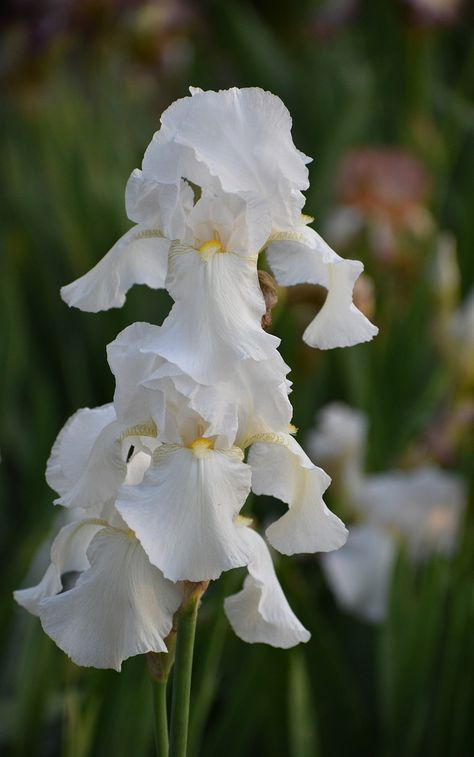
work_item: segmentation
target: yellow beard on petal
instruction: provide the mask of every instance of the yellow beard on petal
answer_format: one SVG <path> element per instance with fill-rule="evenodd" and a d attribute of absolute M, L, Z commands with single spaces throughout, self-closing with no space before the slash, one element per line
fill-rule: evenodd
<path fill-rule="evenodd" d="M 224 253 L 225 249 L 219 239 L 212 239 L 206 241 L 198 248 L 198 252 L 205 258 L 210 256 L 216 253 Z"/>
<path fill-rule="evenodd" d="M 203 437 L 197 437 L 189 446 L 195 457 L 199 458 L 203 458 L 208 454 L 209 450 L 213 449 L 214 445 L 214 441 L 211 439 Z"/>

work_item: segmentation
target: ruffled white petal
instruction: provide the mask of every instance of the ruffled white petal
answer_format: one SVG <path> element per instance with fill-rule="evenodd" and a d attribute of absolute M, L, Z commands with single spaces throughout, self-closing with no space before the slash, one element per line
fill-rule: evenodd
<path fill-rule="evenodd" d="M 97 312 L 123 306 L 128 290 L 135 284 L 143 284 L 156 289 L 164 287 L 167 270 L 167 260 L 170 244 L 169 239 L 163 238 L 161 230 L 138 225 L 126 232 L 96 266 L 80 278 L 68 285 L 61 288 L 61 296 L 67 304 L 88 312 Z"/>
<path fill-rule="evenodd" d="M 155 452 L 153 465 L 149 468 L 140 487 L 122 487 L 116 506 L 127 524 L 135 532 L 150 560 L 172 581 L 187 580 L 198 581 L 218 578 L 223 571 L 247 564 L 248 557 L 233 520 L 242 507 L 250 489 L 250 469 L 242 461 L 240 450 L 221 451 L 203 448 L 202 455 L 189 448 L 164 445 Z"/>
<path fill-rule="evenodd" d="M 322 349 L 330 349 L 336 347 L 346 347 L 369 341 L 377 334 L 378 330 L 352 302 L 353 287 L 364 267 L 356 261 L 345 261 L 344 263 L 334 264 L 329 267 L 329 283 L 327 296 L 323 306 L 315 318 L 308 326 L 303 334 L 303 340 L 310 346 Z"/>
<path fill-rule="evenodd" d="M 127 474 L 127 465 L 123 457 L 122 442 L 120 437 L 121 431 L 121 425 L 114 421 L 103 428 L 95 440 L 86 463 L 78 480 L 57 499 L 54 503 L 67 507 L 80 507 L 90 510 L 96 509 L 99 514 L 102 505 L 115 497 Z"/>
<path fill-rule="evenodd" d="M 114 529 L 104 528 L 95 536 L 88 550 L 90 568 L 81 574 L 74 588 L 42 602 L 39 613 L 44 630 L 76 664 L 101 668 L 113 668 L 120 671 L 122 662 L 132 656 L 149 652 L 166 652 L 165 638 L 172 628 L 173 615 L 183 599 L 180 587 L 164 579 L 159 570 L 151 565 L 137 539 Z"/>
<path fill-rule="evenodd" d="M 159 353 L 160 327 L 139 322 L 127 328 L 107 348 L 110 367 L 116 377 L 115 408 L 122 423 L 131 426 L 151 418 L 156 423 L 161 440 L 170 443 L 179 442 L 179 420 L 174 408 L 187 406 L 203 420 L 206 436 L 217 437 L 217 446 L 230 447 L 236 442 L 238 447 L 248 437 L 271 430 L 286 431 L 292 415 L 292 410 L 288 397 L 290 383 L 286 378 L 289 369 L 275 349 L 270 359 L 258 362 L 251 360 L 237 362 L 226 380 L 209 385 L 199 384 L 175 365 L 164 359 Z"/>
<path fill-rule="evenodd" d="M 40 602 L 44 599 L 55 595 L 62 591 L 63 586 L 61 576 L 69 572 L 83 571 L 89 567 L 89 563 L 86 552 L 92 539 L 103 526 L 100 522 L 91 519 L 72 523 L 63 527 L 55 538 L 51 548 L 51 562 L 39 584 L 33 587 L 14 592 L 14 598 L 20 605 L 34 615 L 38 615 Z"/>
<path fill-rule="evenodd" d="M 358 261 L 343 259 L 336 254 L 312 228 L 300 227 L 295 232 L 284 233 L 275 236 L 267 250 L 268 260 L 277 281 L 282 287 L 302 283 L 319 284 L 328 290 L 324 305 L 304 333 L 303 338 L 310 346 L 325 349 L 350 346 L 370 340 L 378 333 L 378 329 L 355 307 L 351 298 L 355 282 L 363 270 L 363 265 Z"/>
<path fill-rule="evenodd" d="M 250 359 L 259 361 L 271 358 L 280 340 L 261 329 L 261 318 L 265 311 L 264 300 L 259 286 L 255 260 L 247 260 L 231 252 L 217 253 L 205 257 L 192 248 L 176 244 L 170 254 L 169 270 L 166 285 L 175 301 L 173 308 L 163 324 L 154 346 L 161 355 L 199 383 L 210 384 L 224 380 L 233 372 L 236 361 Z"/>
<path fill-rule="evenodd" d="M 291 118 L 286 108 L 279 98 L 258 88 L 232 89 L 224 91 L 194 91 L 193 97 L 184 98 L 172 104 L 161 116 L 162 128 L 155 136 L 145 155 L 143 166 L 144 173 L 162 182 L 176 182 L 178 178 L 185 177 L 202 187 L 216 189 L 216 179 L 223 191 L 244 196 L 249 193 L 264 198 L 272 213 L 274 227 L 279 228 L 295 221 L 305 201 L 300 191 L 308 188 L 308 172 L 305 164 L 310 160 L 294 147 L 291 135 Z"/>
<path fill-rule="evenodd" d="M 94 409 L 84 408 L 79 410 L 69 418 L 59 434 L 53 446 L 46 470 L 46 479 L 49 486 L 61 495 L 65 494 L 81 477 L 87 465 L 91 450 L 103 429 L 115 420 L 115 412 L 112 403 Z"/>
<path fill-rule="evenodd" d="M 395 543 L 391 537 L 379 528 L 368 525 L 351 527 L 347 542 L 340 550 L 321 556 L 321 563 L 328 582 L 340 606 L 346 610 L 362 618 L 372 622 L 380 622 L 385 618 L 393 563 L 395 556 Z"/>
<path fill-rule="evenodd" d="M 327 508 L 322 497 L 331 480 L 324 471 L 313 464 L 293 437 L 288 434 L 269 434 L 258 439 L 252 444 L 248 458 L 248 463 L 252 469 L 252 489 L 255 494 L 267 494 L 280 499 L 289 505 L 288 511 L 266 529 L 268 541 L 279 551 L 284 554 L 323 552 L 338 549 L 346 541 L 347 531 L 341 520 Z"/>
<path fill-rule="evenodd" d="M 249 575 L 245 579 L 244 587 L 240 592 L 225 599 L 224 606 L 226 614 L 236 634 L 245 641 L 251 643 L 261 642 L 286 649 L 309 640 L 310 635 L 293 613 L 285 597 L 277 578 L 269 551 L 263 539 L 253 530 L 246 526 L 239 526 L 242 538 L 251 556 L 248 566 Z"/>

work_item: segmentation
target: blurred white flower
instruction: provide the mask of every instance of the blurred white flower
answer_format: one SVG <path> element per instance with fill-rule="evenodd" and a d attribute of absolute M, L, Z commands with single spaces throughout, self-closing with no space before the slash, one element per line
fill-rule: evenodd
<path fill-rule="evenodd" d="M 389 534 L 374 526 L 367 524 L 351 526 L 347 542 L 341 550 L 321 556 L 321 565 L 329 585 L 338 602 L 343 609 L 369 621 L 376 622 L 382 621 L 385 616 L 393 563 L 396 552 L 396 544 Z"/>
<path fill-rule="evenodd" d="M 432 553 L 452 554 L 457 546 L 460 527 L 466 500 L 465 484 L 461 477 L 434 466 L 424 466 L 411 470 L 395 470 L 384 473 L 366 474 L 364 469 L 367 435 L 367 420 L 362 413 L 336 402 L 320 411 L 318 427 L 309 434 L 308 445 L 313 459 L 327 463 L 338 462 L 338 472 L 341 497 L 361 525 L 352 526 L 346 545 L 335 554 L 321 556 L 322 564 L 330 585 L 342 607 L 370 620 L 383 619 L 390 584 L 391 568 L 397 543 L 404 543 L 414 561 L 424 560 Z"/>

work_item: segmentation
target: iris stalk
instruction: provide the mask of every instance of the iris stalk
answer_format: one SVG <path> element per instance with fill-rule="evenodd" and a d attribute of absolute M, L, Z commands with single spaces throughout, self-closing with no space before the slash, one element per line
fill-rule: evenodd
<path fill-rule="evenodd" d="M 157 757 L 168 757 L 169 746 L 168 729 L 167 694 L 167 686 L 169 675 L 175 659 L 176 631 L 174 627 L 165 641 L 168 651 L 167 653 L 156 653 L 150 652 L 147 656 L 148 665 L 153 681 L 153 706 L 155 743 L 156 753 Z"/>
<path fill-rule="evenodd" d="M 186 757 L 189 719 L 189 710 L 194 644 L 197 616 L 201 597 L 207 587 L 207 582 L 189 584 L 190 592 L 177 614 L 177 630 L 175 664 L 173 678 L 173 689 L 172 698 L 169 757 Z"/>

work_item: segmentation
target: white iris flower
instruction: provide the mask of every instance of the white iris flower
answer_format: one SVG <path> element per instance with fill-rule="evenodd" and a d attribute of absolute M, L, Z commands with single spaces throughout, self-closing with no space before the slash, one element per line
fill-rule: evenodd
<path fill-rule="evenodd" d="M 371 338 L 377 331 L 352 304 L 352 287 L 363 265 L 339 258 L 307 224 L 301 212 L 308 183 L 307 158 L 293 146 L 290 114 L 278 98 L 257 88 L 215 93 L 196 90 L 167 109 L 139 170 L 133 172 L 126 189 L 127 214 L 136 224 L 88 274 L 61 290 L 67 303 L 93 312 L 123 305 L 128 289 L 136 283 L 169 290 L 175 304 L 161 327 L 139 322 L 128 327 L 107 347 L 108 362 L 117 382 L 113 404 L 79 410 L 65 425 L 53 447 L 46 471 L 48 484 L 59 494 L 55 504 L 68 508 L 75 520 L 60 531 L 51 549 L 51 563 L 39 585 L 16 593 L 17 601 L 39 617 L 45 630 L 78 664 L 119 669 L 123 660 L 135 654 L 164 651 L 174 615 L 187 595 L 185 582 L 206 582 L 235 567 L 248 567 L 243 590 L 226 600 L 225 612 L 240 638 L 286 648 L 310 638 L 283 596 L 266 542 L 240 515 L 250 491 L 279 498 L 289 507 L 266 529 L 268 543 L 282 554 L 328 552 L 342 547 L 348 535 L 344 525 L 322 500 L 331 478 L 312 462 L 291 435 L 288 368 L 277 351 L 279 340 L 261 327 L 266 308 L 257 270 L 258 255 L 266 249 L 270 264 L 280 284 L 311 282 L 328 288 L 326 303 L 304 335 L 307 343 L 324 348 L 351 345 Z"/>
<path fill-rule="evenodd" d="M 353 285 L 364 268 L 360 262 L 340 258 L 306 222 L 313 219 L 303 216 L 304 190 L 308 188 L 307 158 L 292 143 L 290 115 L 279 98 L 258 88 L 238 89 L 216 92 L 192 89 L 192 95 L 175 102 L 162 114 L 161 126 L 146 151 L 141 170 L 134 170 L 127 185 L 126 202 L 128 216 L 136 223 L 93 270 L 61 290 L 66 303 L 93 312 L 123 305 L 127 291 L 134 283 L 144 283 L 154 288 L 166 287 L 176 303 L 163 326 L 160 348 L 162 355 L 200 382 L 207 383 L 212 366 L 212 378 L 224 376 L 229 358 L 265 360 L 278 341 L 258 328 L 265 308 L 258 284 L 256 266 L 258 254 L 267 247 L 268 261 L 279 284 L 286 286 L 305 282 L 322 285 L 329 291 L 324 305 L 303 336 L 309 345 L 324 349 L 347 346 L 370 340 L 378 331 L 352 303 Z M 188 350 L 200 339 L 201 351 Z"/>

